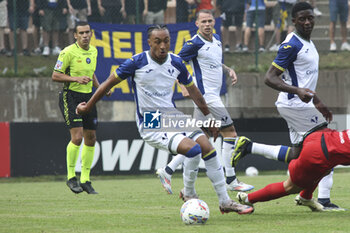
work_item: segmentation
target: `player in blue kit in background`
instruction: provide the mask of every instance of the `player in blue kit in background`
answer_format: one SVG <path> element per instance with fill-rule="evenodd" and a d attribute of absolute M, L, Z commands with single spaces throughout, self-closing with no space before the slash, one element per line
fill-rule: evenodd
<path fill-rule="evenodd" d="M 296 30 L 288 35 L 285 40 L 280 46 L 276 57 L 266 74 L 265 83 L 273 89 L 280 91 L 278 98 L 275 104 L 280 114 L 286 121 L 288 125 L 292 147 L 280 146 L 273 146 L 252 142 L 245 137 L 241 137 L 237 140 L 237 144 L 233 158 L 235 165 L 239 159 L 248 153 L 264 155 L 265 157 L 287 162 L 298 157 L 299 155 L 304 138 L 316 131 L 324 129 L 332 119 L 332 113 L 315 93 L 318 79 L 319 57 L 317 50 L 311 39 L 311 34 L 315 23 L 313 10 L 310 4 L 303 2 L 296 3 L 292 10 L 292 19 Z M 324 206 L 324 210 L 333 211 L 343 211 L 345 210 L 330 202 L 330 192 L 333 182 L 333 171 L 319 182 L 318 201 Z M 298 202 L 300 198 L 299 195 L 296 200 Z M 301 195 L 302 198 L 308 199 L 308 198 Z"/>
<path fill-rule="evenodd" d="M 233 69 L 228 67 L 222 63 L 222 44 L 219 36 L 213 32 L 215 23 L 214 16 L 210 10 L 200 10 L 197 16 L 196 25 L 198 28 L 198 33 L 190 40 L 185 43 L 179 55 L 184 61 L 189 62 L 192 68 L 195 82 L 202 94 L 212 113 L 216 120 L 220 120 L 221 124 L 220 133 L 223 138 L 222 155 L 224 162 L 225 168 L 227 189 L 231 191 L 249 191 L 255 187 L 239 181 L 236 176 L 235 170 L 231 165 L 231 157 L 234 148 L 237 135 L 231 118 L 220 97 L 220 92 L 223 82 L 223 73 L 230 78 L 233 86 L 237 81 L 237 76 Z M 171 184 L 171 176 L 177 167 L 181 164 L 185 157 L 182 155 L 178 155 L 164 168 L 157 169 L 157 173 L 165 190 L 170 194 L 172 193 Z M 195 106 L 193 117 L 198 120 L 202 120 L 206 118 L 199 109 Z"/>
<path fill-rule="evenodd" d="M 222 213 L 235 212 L 239 214 L 247 214 L 252 213 L 254 209 L 248 206 L 239 204 L 230 199 L 226 190 L 224 173 L 215 150 L 203 132 L 199 129 L 190 131 L 185 127 L 178 132 L 167 131 L 162 128 L 158 130 L 148 130 L 144 123 L 144 115 L 151 111 L 155 112 L 153 117 L 158 117 L 157 112 L 162 114 L 167 112 L 183 114 L 176 109 L 172 100 L 173 92 L 173 87 L 176 80 L 185 85 L 190 97 L 197 105 L 207 120 L 213 118 L 205 101 L 198 88 L 194 85 L 193 80 L 181 58 L 176 55 L 168 53 L 170 46 L 170 36 L 167 27 L 158 25 L 148 28 L 148 42 L 150 50 L 138 54 L 127 60 L 101 84 L 89 101 L 81 103 L 77 106 L 76 113 L 83 114 L 88 113 L 99 99 L 111 88 L 131 76 L 135 95 L 137 127 L 141 136 L 145 142 L 156 148 L 161 149 L 173 154 L 179 153 L 185 155 L 184 166 L 184 172 L 186 175 L 184 179 L 184 188 L 182 192 L 182 199 L 186 201 L 193 198 L 198 198 L 195 189 L 195 181 L 197 177 L 199 163 L 201 158 L 205 161 L 205 165 L 207 170 L 207 175 L 210 179 L 217 194 L 219 201 L 219 208 Z M 211 127 L 210 130 L 216 137 L 218 133 L 217 128 Z M 158 111 L 162 108 L 162 112 Z"/>

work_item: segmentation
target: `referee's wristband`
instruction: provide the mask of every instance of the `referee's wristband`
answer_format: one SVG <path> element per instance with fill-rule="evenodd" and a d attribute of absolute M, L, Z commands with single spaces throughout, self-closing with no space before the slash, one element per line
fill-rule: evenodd
<path fill-rule="evenodd" d="M 215 118 L 210 112 L 209 114 L 205 116 L 207 120 L 211 120 L 210 119 L 214 120 Z"/>

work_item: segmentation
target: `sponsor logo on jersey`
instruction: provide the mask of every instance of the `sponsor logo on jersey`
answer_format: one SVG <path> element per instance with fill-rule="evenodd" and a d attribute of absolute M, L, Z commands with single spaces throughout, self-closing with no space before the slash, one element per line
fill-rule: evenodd
<path fill-rule="evenodd" d="M 343 134 L 343 132 L 339 132 L 339 136 L 341 144 L 344 144 L 345 142 Z"/>
<path fill-rule="evenodd" d="M 145 73 L 149 73 L 153 71 L 153 69 L 148 69 L 150 70 L 146 70 Z"/>
<path fill-rule="evenodd" d="M 143 92 L 148 96 L 152 97 L 156 96 L 154 97 L 162 97 L 167 96 L 173 93 L 169 91 L 166 91 L 160 92 L 156 91 L 152 92 L 146 91 Z"/>
<path fill-rule="evenodd" d="M 63 62 L 59 60 L 57 60 L 55 67 L 56 70 L 60 70 L 62 68 L 63 64 Z"/>
<path fill-rule="evenodd" d="M 287 49 L 293 47 L 290 45 L 286 45 L 282 47 L 285 49 Z"/>
<path fill-rule="evenodd" d="M 316 73 L 314 74 L 318 73 L 318 69 L 313 69 L 315 70 L 306 70 L 306 75 L 310 75 Z"/>

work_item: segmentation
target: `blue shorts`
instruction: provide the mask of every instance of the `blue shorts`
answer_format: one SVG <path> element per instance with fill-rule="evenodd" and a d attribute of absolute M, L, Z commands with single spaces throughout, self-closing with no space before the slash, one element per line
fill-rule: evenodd
<path fill-rule="evenodd" d="M 259 28 L 263 28 L 265 24 L 265 10 L 258 10 L 257 12 L 258 26 Z M 255 20 L 255 11 L 248 11 L 246 17 L 246 21 L 247 27 L 248 27 L 252 28 Z"/>
<path fill-rule="evenodd" d="M 329 0 L 330 19 L 331 22 L 336 22 L 338 14 L 339 14 L 340 23 L 341 22 L 347 22 L 348 18 L 348 0 Z"/>

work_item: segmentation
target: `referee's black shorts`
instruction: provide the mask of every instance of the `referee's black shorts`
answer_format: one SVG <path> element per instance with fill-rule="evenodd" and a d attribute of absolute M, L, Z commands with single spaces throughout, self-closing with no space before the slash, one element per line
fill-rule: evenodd
<path fill-rule="evenodd" d="M 92 95 L 92 93 L 82 93 L 76 92 L 69 90 L 64 90 L 59 93 L 59 106 L 64 118 L 66 126 L 70 129 L 78 127 L 82 127 L 89 130 L 96 130 L 98 124 L 97 115 L 97 110 L 95 104 L 92 109 L 89 113 L 83 115 L 77 115 L 75 111 L 78 104 L 82 102 L 88 102 Z"/>

